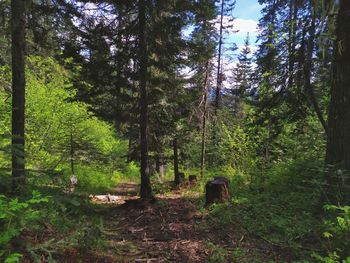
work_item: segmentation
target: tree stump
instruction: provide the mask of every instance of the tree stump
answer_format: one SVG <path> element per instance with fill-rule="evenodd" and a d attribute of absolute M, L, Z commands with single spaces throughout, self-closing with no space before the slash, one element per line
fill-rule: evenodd
<path fill-rule="evenodd" d="M 192 185 L 196 184 L 197 180 L 197 179 L 196 175 L 189 175 L 189 177 L 188 177 L 190 185 Z"/>
<path fill-rule="evenodd" d="M 225 182 L 225 184 L 227 188 L 230 195 L 231 195 L 230 184 L 230 182 L 228 178 L 223 176 L 216 176 L 215 175 L 214 180 L 217 180 Z"/>
<path fill-rule="evenodd" d="M 185 180 L 185 174 L 183 172 L 179 172 L 178 175 L 180 183 L 180 184 L 184 182 Z"/>
<path fill-rule="evenodd" d="M 206 185 L 206 205 L 209 205 L 213 203 L 221 203 L 231 199 L 231 193 L 230 195 L 229 184 L 230 186 L 229 180 L 225 177 L 215 177 L 214 180 L 208 181 Z"/>

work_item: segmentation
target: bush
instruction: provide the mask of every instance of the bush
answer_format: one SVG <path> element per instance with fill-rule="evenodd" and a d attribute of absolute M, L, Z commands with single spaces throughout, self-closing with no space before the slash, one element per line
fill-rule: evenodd
<path fill-rule="evenodd" d="M 105 191 L 114 186 L 118 183 L 118 178 L 109 167 L 106 168 L 101 166 L 96 166 L 94 167 L 86 165 L 80 165 L 75 168 L 75 174 L 78 179 L 78 185 L 77 189 L 84 192 L 97 193 L 101 191 Z M 67 174 L 68 177 L 71 174 Z M 69 182 L 69 179 L 66 180 Z"/>
<path fill-rule="evenodd" d="M 47 197 L 42 197 L 40 193 L 33 190 L 31 198 L 25 201 L 21 201 L 17 198 L 10 199 L 3 195 L 0 195 L 0 259 L 2 259 L 6 262 L 18 262 L 22 256 L 20 251 L 15 251 L 20 248 L 12 246 L 11 242 L 17 237 L 25 230 L 33 230 L 38 229 L 38 221 L 43 218 L 43 215 L 37 207 L 36 208 L 37 204 L 49 202 Z"/>
<path fill-rule="evenodd" d="M 326 248 L 326 255 L 314 254 L 314 257 L 320 261 L 329 263 L 338 262 L 342 262 L 346 263 L 350 262 L 350 250 L 349 252 L 350 244 L 350 206 L 345 206 L 325 205 L 324 208 L 327 213 L 324 227 L 323 236 L 325 240 L 324 244 Z"/>

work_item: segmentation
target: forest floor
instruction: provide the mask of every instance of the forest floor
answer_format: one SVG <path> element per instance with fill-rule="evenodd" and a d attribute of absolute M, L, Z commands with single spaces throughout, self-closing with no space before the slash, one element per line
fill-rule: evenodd
<path fill-rule="evenodd" d="M 156 195 L 156 200 L 152 202 L 144 202 L 137 198 L 138 185 L 134 183 L 125 183 L 112 190 L 111 195 L 117 199 L 112 202 L 97 201 L 101 206 L 96 206 L 96 212 L 100 214 L 104 223 L 104 245 L 83 255 L 83 262 L 224 262 L 288 262 L 288 252 L 272 245 L 263 240 L 251 235 L 240 226 L 239 222 L 224 226 L 216 221 L 211 220 L 207 209 L 202 208 L 198 205 L 198 201 L 203 196 L 184 196 L 179 189 Z"/>

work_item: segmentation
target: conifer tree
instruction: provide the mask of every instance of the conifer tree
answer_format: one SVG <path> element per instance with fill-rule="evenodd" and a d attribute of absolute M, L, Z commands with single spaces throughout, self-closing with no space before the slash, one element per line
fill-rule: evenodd
<path fill-rule="evenodd" d="M 145 40 L 146 16 L 146 0 L 139 0 L 139 8 L 138 12 L 139 20 L 139 54 L 140 58 L 139 63 L 140 71 L 139 69 L 140 79 L 140 132 L 141 140 L 140 138 L 141 156 L 141 183 L 140 194 L 141 198 L 152 198 L 152 192 L 150 180 L 150 175 L 148 155 L 148 102 L 147 85 L 147 81 L 148 61 L 147 46 Z"/>
<path fill-rule="evenodd" d="M 241 108 L 241 104 L 245 98 L 249 97 L 249 95 L 253 86 L 252 70 L 252 61 L 250 45 L 249 38 L 249 33 L 247 33 L 247 36 L 244 42 L 244 46 L 240 53 L 238 57 L 238 62 L 233 71 L 233 76 L 234 82 L 232 91 L 233 97 L 234 102 L 232 106 L 234 109 L 235 113 L 239 115 L 242 110 Z"/>
<path fill-rule="evenodd" d="M 26 14 L 25 12 L 26 0 L 11 0 L 11 29 L 12 47 L 11 51 L 12 57 L 12 166 L 13 188 L 14 191 L 20 191 L 20 189 L 23 185 L 25 180 L 25 154 L 24 150 L 25 140 L 25 75 L 25 28 Z"/>
<path fill-rule="evenodd" d="M 350 2 L 346 0 L 340 0 L 335 33 L 336 39 L 334 53 L 334 70 L 332 79 L 331 100 L 329 109 L 326 158 L 325 160 L 326 164 L 330 170 L 326 175 L 326 198 L 332 203 L 343 205 L 350 205 L 350 200 L 349 190 L 350 184 L 349 174 L 350 168 L 350 116 L 349 112 L 350 108 L 350 66 L 349 62 L 350 58 L 350 27 L 348 26 L 350 22 Z"/>

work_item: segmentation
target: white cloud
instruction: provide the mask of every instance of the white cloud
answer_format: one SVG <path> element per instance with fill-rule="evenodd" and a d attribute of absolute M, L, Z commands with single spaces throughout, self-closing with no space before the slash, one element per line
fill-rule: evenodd
<path fill-rule="evenodd" d="M 231 34 L 246 35 L 247 32 L 250 32 L 252 34 L 256 34 L 258 31 L 258 25 L 257 21 L 250 19 L 244 19 L 240 18 L 232 19 L 232 18 L 228 16 L 224 16 L 223 19 L 223 25 L 227 34 Z M 213 21 L 212 21 L 214 24 L 216 29 L 219 30 L 220 26 L 220 16 L 216 16 L 218 17 Z"/>
<path fill-rule="evenodd" d="M 258 32 L 258 28 L 257 21 L 256 21 L 249 19 L 244 19 L 238 18 L 233 21 L 233 30 L 236 31 L 238 30 L 238 34 L 242 34 L 246 35 L 247 32 L 252 33 L 256 33 Z"/>

